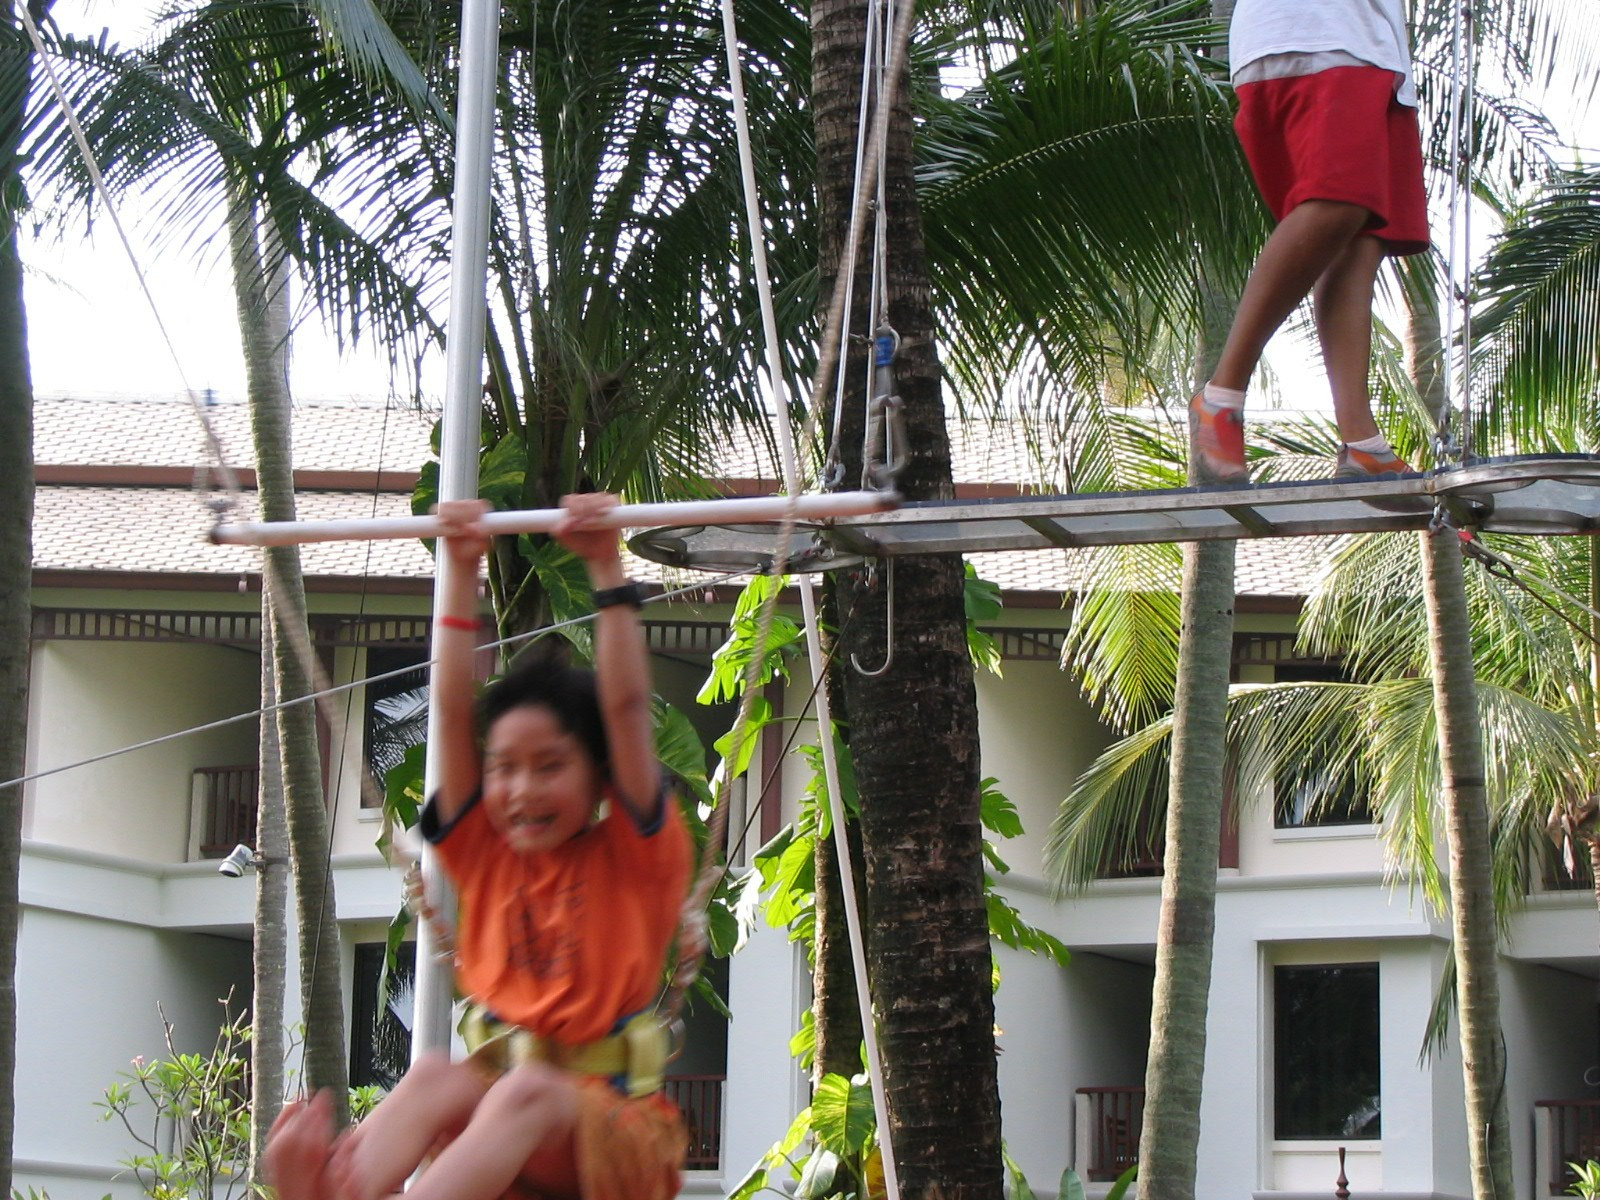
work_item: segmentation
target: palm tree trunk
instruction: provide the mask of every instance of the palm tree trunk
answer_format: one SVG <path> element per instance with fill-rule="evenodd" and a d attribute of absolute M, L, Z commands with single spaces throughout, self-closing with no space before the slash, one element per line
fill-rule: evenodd
<path fill-rule="evenodd" d="M 1472 1183 L 1475 1200 L 1513 1200 L 1505 1047 L 1500 1026 L 1497 932 L 1493 902 L 1491 845 L 1482 735 L 1479 720 L 1470 617 L 1465 588 L 1461 542 L 1448 528 L 1435 534 L 1419 534 L 1430 636 L 1436 716 L 1439 734 L 1453 938 Z M 1440 366 L 1444 349 L 1434 299 L 1415 284 L 1406 288 L 1408 311 L 1408 365 L 1419 394 L 1430 411 L 1440 414 L 1448 403 Z"/>
<path fill-rule="evenodd" d="M 817 837 L 815 851 L 815 932 L 813 982 L 813 1014 L 816 1039 L 813 1076 L 816 1080 L 827 1074 L 851 1076 L 859 1071 L 863 1032 L 846 925 L 839 866 L 832 837 Z M 860 827 L 853 822 L 847 830 L 855 863 L 861 862 Z M 865 895 L 865 885 L 857 873 L 857 897 Z"/>
<path fill-rule="evenodd" d="M 341 983 L 341 961 L 315 709 L 304 703 L 279 710 L 278 732 L 291 861 L 298 915 L 306 1081 L 310 1089 L 330 1089 L 340 1126 L 348 1121 L 348 1077 Z M 241 195 L 230 212 L 230 244 L 239 321 L 244 344 L 262 520 L 294 520 L 294 496 L 286 357 L 288 322 L 281 273 L 263 262 L 253 203 Z M 298 550 L 292 546 L 265 550 L 264 591 L 269 591 L 273 610 L 270 644 L 264 643 L 264 666 L 270 657 L 275 693 L 283 703 L 312 692 L 307 611 Z"/>
<path fill-rule="evenodd" d="M 275 678 L 265 649 L 275 644 L 271 607 L 263 596 L 261 694 L 263 710 L 260 726 L 256 848 L 266 862 L 257 872 L 253 965 L 251 1063 L 251 1133 L 249 1179 L 254 1185 L 264 1184 L 260 1167 L 268 1133 L 281 1107 L 284 1090 L 284 1006 L 287 942 L 286 916 L 289 845 L 284 802 L 277 712 L 271 711 L 276 702 Z"/>
<path fill-rule="evenodd" d="M 1003 1190 L 990 950 L 983 886 L 976 700 L 965 638 L 963 563 L 951 555 L 898 560 L 895 567 L 894 663 L 876 679 L 846 670 L 843 697 L 862 808 L 861 826 L 872 924 L 868 955 L 884 1060 L 884 1079 L 902 1192 L 918 1199 L 938 1190 L 946 1200 L 999 1200 Z M 905 407 L 910 459 L 899 486 L 910 499 L 950 497 L 953 489 L 920 220 L 911 171 L 911 123 L 903 76 L 891 118 L 885 181 L 887 192 L 889 319 L 903 339 L 894 377 Z M 869 294 L 858 264 L 842 262 L 850 213 L 865 15 L 861 0 L 818 0 L 812 5 L 814 109 L 820 206 L 821 294 L 828 297 L 840 270 L 858 270 L 857 297 Z M 882 593 L 856 599 L 866 580 L 850 575 L 838 580 L 840 610 L 857 612 L 843 635 L 842 657 L 878 664 L 890 639 Z M 846 477 L 859 477 L 862 401 L 858 385 L 845 401 Z M 865 333 L 865 309 L 859 305 L 853 335 Z M 852 366 L 846 378 L 859 385 L 862 373 Z"/>
<path fill-rule="evenodd" d="M 1147 1200 L 1194 1200 L 1215 914 L 1216 880 L 1224 806 L 1225 716 L 1232 652 L 1235 552 L 1233 542 L 1204 542 L 1185 546 L 1182 590 L 1183 630 L 1176 688 L 1162 898 L 1157 940 L 1144 1120 L 1140 1143 L 1140 1195 Z"/>
<path fill-rule="evenodd" d="M 1142 1200 L 1193 1200 L 1197 1173 L 1200 1117 L 1215 920 L 1216 878 L 1225 808 L 1225 716 L 1232 663 L 1236 546 L 1232 541 L 1191 543 L 1184 547 L 1180 654 L 1176 682 L 1161 907 L 1157 939 L 1145 1105 L 1139 1152 L 1139 1189 Z M 1197 378 L 1208 379 L 1232 320 L 1235 303 L 1201 281 L 1203 322 L 1198 345 Z"/>
<path fill-rule="evenodd" d="M 0 580 L 6 592 L 0 607 L 0 732 L 0 779 L 17 778 L 25 770 L 31 613 L 33 473 L 32 391 L 23 285 L 16 224 L 7 205 L 0 230 Z M 0 1197 L 12 1194 L 17 1010 L 16 973 L 20 910 L 19 882 L 23 788 L 19 786 L 0 788 Z M 28 69 L 11 75 L 12 84 L 0 96 L 0 189 L 6 196 L 19 196 L 17 147 L 22 110 L 31 82 L 31 55 Z M 15 7 L 5 6 L 4 24 L 16 28 Z"/>
<path fill-rule="evenodd" d="M 851 1076 L 858 1072 L 864 1033 L 849 939 L 835 838 L 817 836 L 814 855 L 815 905 L 812 1008 L 815 1038 L 814 1080 L 828 1074 Z M 849 717 L 844 705 L 844 665 L 837 654 L 829 653 L 827 686 L 832 720 L 848 745 Z M 867 886 L 862 868 L 863 856 L 859 821 L 850 820 L 846 830 L 858 906 L 865 908 Z M 833 578 L 824 582 L 821 617 L 825 627 L 836 631 L 842 628 Z M 868 929 L 867 912 L 860 912 L 860 929 Z"/>

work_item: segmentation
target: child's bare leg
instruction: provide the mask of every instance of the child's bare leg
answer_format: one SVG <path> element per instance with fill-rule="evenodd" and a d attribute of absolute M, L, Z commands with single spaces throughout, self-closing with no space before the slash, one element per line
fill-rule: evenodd
<path fill-rule="evenodd" d="M 340 1141 L 333 1152 L 328 1171 L 331 1195 L 343 1200 L 372 1200 L 395 1193 L 441 1137 L 464 1130 L 490 1087 L 471 1067 L 451 1063 L 445 1055 L 427 1055 L 414 1064 L 396 1087 L 353 1132 Z"/>
<path fill-rule="evenodd" d="M 319 1093 L 308 1102 L 298 1102 L 285 1106 L 274 1123 L 269 1135 L 262 1163 L 265 1180 L 275 1189 L 280 1200 L 330 1200 L 325 1174 L 332 1144 L 331 1102 L 325 1093 Z"/>
<path fill-rule="evenodd" d="M 1223 351 L 1210 381 L 1218 387 L 1245 391 L 1268 341 L 1327 270 L 1349 246 L 1371 217 L 1368 210 L 1351 203 L 1308 199 L 1285 215 L 1266 243 L 1248 279 Z"/>
<path fill-rule="evenodd" d="M 1376 277 L 1386 249 L 1376 237 L 1358 236 L 1329 267 L 1316 285 L 1314 300 L 1317 328 L 1341 437 L 1348 443 L 1371 438 L 1379 432 L 1372 415 L 1369 381 L 1372 344 L 1372 303 Z"/>
<path fill-rule="evenodd" d="M 563 1071 L 537 1063 L 514 1069 L 497 1081 L 480 1103 L 465 1130 L 449 1144 L 406 1193 L 408 1200 L 496 1200 L 510 1187 L 537 1154 L 554 1178 L 529 1178 L 545 1192 L 566 1191 L 573 1178 L 570 1151 L 579 1106 L 577 1084 Z"/>

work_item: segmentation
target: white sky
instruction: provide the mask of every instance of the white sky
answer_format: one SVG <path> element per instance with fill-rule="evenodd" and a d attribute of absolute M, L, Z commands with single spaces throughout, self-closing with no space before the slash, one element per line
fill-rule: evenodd
<path fill-rule="evenodd" d="M 244 373 L 223 241 L 186 254 L 172 249 L 159 256 L 149 247 L 149 231 L 130 215 L 127 227 L 137 258 L 150 283 L 162 319 L 175 343 L 176 354 L 167 353 L 150 306 L 139 293 L 135 273 L 109 222 L 98 220 L 92 239 L 76 229 L 63 238 L 50 231 L 24 249 L 31 361 L 35 390 L 39 395 L 174 395 L 186 385 L 232 397 L 243 394 Z M 292 386 L 297 399 L 382 398 L 388 391 L 388 368 L 372 354 L 343 359 L 312 319 L 295 337 Z M 109 26 L 115 39 L 134 41 L 152 6 L 140 0 L 58 0 L 53 13 L 64 29 L 88 33 Z M 1570 91 L 1557 86 L 1549 114 L 1577 144 L 1600 147 L 1600 105 L 1578 112 Z M 1303 349 L 1279 344 L 1271 354 L 1282 377 L 1298 379 L 1307 374 Z M 1595 6 L 1595 0 L 1564 0 L 1575 5 Z M 434 369 L 428 382 L 435 387 L 442 372 Z"/>

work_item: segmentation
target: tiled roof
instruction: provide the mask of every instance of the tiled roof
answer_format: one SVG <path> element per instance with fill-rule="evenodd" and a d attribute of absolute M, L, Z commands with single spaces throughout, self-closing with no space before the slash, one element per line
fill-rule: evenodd
<path fill-rule="evenodd" d="M 256 550 L 212 545 L 203 538 L 211 518 L 193 492 L 179 487 L 50 484 L 37 490 L 34 541 L 36 570 L 77 572 L 192 573 L 225 577 L 260 572 Z M 201 456 L 203 434 L 188 402 L 180 398 L 40 398 L 35 405 L 35 461 L 43 466 L 192 467 Z M 301 470 L 342 471 L 416 471 L 429 456 L 428 438 L 436 415 L 400 404 L 300 403 L 294 410 L 296 465 Z M 432 558 L 417 540 L 314 544 L 303 547 L 302 562 L 307 578 L 423 579 L 432 576 Z M 1236 565 L 1240 596 L 1303 596 L 1317 565 L 1328 553 L 1328 539 L 1275 539 L 1241 542 Z M 953 460 L 958 483 L 1017 483 L 1038 478 L 1034 459 L 1019 430 L 1002 426 L 951 424 Z M 1038 551 L 973 554 L 978 573 L 1009 592 L 1059 594 L 1076 590 L 1084 582 L 1085 560 L 1075 551 Z M 409 496 L 388 490 L 375 494 L 369 491 L 303 491 L 297 501 L 302 520 L 409 513 Z M 232 467 L 253 464 L 247 406 L 236 401 L 216 403 L 208 412 Z M 724 478 L 772 480 L 776 475 L 764 447 L 734 442 L 725 449 Z M 685 576 L 636 559 L 630 566 L 640 579 L 676 583 Z M 1176 572 L 1152 585 L 1176 586 Z"/>
<path fill-rule="evenodd" d="M 184 398 L 62 397 L 35 400 L 35 463 L 68 465 L 192 466 L 209 461 L 203 427 L 191 404 Z M 302 470 L 416 471 L 427 458 L 430 432 L 438 413 L 417 410 L 407 404 L 297 404 L 293 413 L 295 465 Z M 241 401 L 220 401 L 205 408 L 229 466 L 240 467 L 254 465 L 248 406 Z"/>

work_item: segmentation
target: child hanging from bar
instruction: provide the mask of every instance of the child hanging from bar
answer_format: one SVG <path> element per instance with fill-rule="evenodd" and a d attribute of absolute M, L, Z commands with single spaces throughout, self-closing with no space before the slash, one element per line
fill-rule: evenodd
<path fill-rule="evenodd" d="M 678 1192 L 687 1139 L 677 1110 L 659 1092 L 667 1039 L 649 1009 L 658 989 L 690 873 L 691 846 L 680 812 L 664 788 L 654 750 L 648 653 L 638 615 L 639 587 L 623 578 L 617 531 L 594 526 L 614 497 L 584 494 L 565 499 L 566 517 L 553 536 L 585 561 L 598 610 L 594 673 L 540 662 L 517 668 L 486 690 L 474 722 L 472 665 L 477 643 L 477 570 L 488 543 L 479 502 L 440 505 L 451 530 L 439 543 L 456 569 L 436 620 L 434 648 L 441 663 L 432 702 L 442 708 L 441 784 L 423 814 L 422 828 L 460 892 L 457 980 L 474 1005 L 468 1023 L 469 1059 L 455 1065 L 445 1056 L 423 1057 L 359 1127 L 332 1143 L 325 1097 L 286 1110 L 272 1132 L 265 1167 L 282 1200 L 370 1200 L 395 1193 L 430 1152 L 437 1155 L 406 1194 L 416 1200 L 492 1200 L 510 1191 L 587 1200 L 670 1200 Z"/>
<path fill-rule="evenodd" d="M 1318 335 L 1341 437 L 1334 478 L 1356 480 L 1410 472 L 1373 421 L 1369 388 L 1374 284 L 1383 257 L 1419 254 L 1430 247 L 1423 166 L 1403 0 L 1238 0 L 1230 27 L 1230 61 L 1240 105 L 1235 127 L 1263 197 L 1278 223 L 1249 277 L 1213 376 L 1189 404 L 1191 478 L 1198 483 L 1247 482 L 1242 419 L 1246 389 L 1268 340 L 1308 294 L 1312 295 Z"/>

